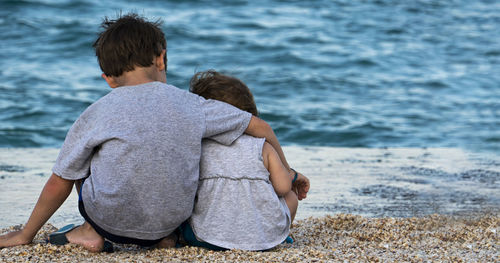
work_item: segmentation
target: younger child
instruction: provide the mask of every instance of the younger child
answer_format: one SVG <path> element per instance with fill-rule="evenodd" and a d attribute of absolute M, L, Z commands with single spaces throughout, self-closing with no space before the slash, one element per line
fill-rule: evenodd
<path fill-rule="evenodd" d="M 290 226 L 295 216 L 298 204 L 298 196 L 292 189 L 292 184 L 300 175 L 300 181 L 307 181 L 307 185 L 299 186 L 301 193 L 308 192 L 308 180 L 304 176 L 286 168 L 272 146 L 263 138 L 257 138 L 247 135 L 242 135 L 230 145 L 224 145 L 209 139 L 203 141 L 200 168 L 200 179 L 193 213 L 188 224 L 183 225 L 183 232 L 184 238 L 189 245 L 201 246 L 216 250 L 223 249 L 266 250 L 272 248 L 281 243 L 288 237 Z M 225 102 L 250 113 L 254 116 L 258 115 L 252 94 L 245 84 L 235 78 L 212 71 L 197 73 L 191 80 L 190 91 L 207 99 L 213 99 Z"/>

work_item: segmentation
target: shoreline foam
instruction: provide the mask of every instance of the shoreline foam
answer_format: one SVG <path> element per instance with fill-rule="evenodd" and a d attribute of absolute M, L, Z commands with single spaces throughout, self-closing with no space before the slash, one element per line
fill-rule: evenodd
<path fill-rule="evenodd" d="M 311 189 L 307 199 L 300 202 L 296 219 L 304 219 L 310 216 L 319 217 L 326 215 L 339 213 L 360 215 L 368 217 L 402 217 L 423 216 L 431 214 L 445 214 L 450 215 L 477 212 L 500 210 L 500 156 L 467 152 L 460 149 L 446 148 L 346 148 L 286 146 L 284 151 L 290 164 L 296 169 L 309 177 L 311 181 Z M 58 153 L 59 149 L 29 148 L 0 148 L 0 207 L 9 209 L 0 209 L 0 228 L 26 222 L 49 175 Z M 82 223 L 77 207 L 77 196 L 74 190 L 68 199 L 49 221 L 58 228 L 70 223 Z"/>

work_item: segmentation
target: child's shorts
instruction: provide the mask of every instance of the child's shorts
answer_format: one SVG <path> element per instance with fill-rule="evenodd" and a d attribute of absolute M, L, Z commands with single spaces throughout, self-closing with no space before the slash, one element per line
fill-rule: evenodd
<path fill-rule="evenodd" d="M 193 246 L 202 247 L 217 251 L 222 251 L 227 250 L 227 249 L 213 245 L 209 243 L 201 241 L 198 240 L 195 235 L 188 221 L 185 221 L 179 228 L 182 236 L 184 240 L 188 245 Z"/>
<path fill-rule="evenodd" d="M 86 212 L 82 198 L 81 191 L 83 187 L 84 180 L 83 180 L 80 188 L 79 199 L 78 205 L 80 213 L 85 220 L 94 228 L 96 232 L 104 238 L 108 240 L 116 243 L 127 244 L 135 244 L 140 246 L 147 247 L 152 246 L 160 242 L 163 239 L 151 240 L 146 240 L 134 238 L 120 236 L 110 233 L 103 229 L 94 222 L 90 218 Z"/>

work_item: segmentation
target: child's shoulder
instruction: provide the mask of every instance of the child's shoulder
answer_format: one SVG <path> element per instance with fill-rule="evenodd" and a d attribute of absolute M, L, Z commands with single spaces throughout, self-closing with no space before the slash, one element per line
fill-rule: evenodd
<path fill-rule="evenodd" d="M 222 144 L 210 139 L 204 139 L 202 143 L 202 148 L 204 152 L 219 155 L 227 154 L 229 155 L 233 155 L 237 153 L 236 155 L 242 158 L 245 156 L 259 156 L 262 154 L 265 143 L 265 138 L 258 138 L 245 134 L 243 134 L 235 140 L 232 144 L 228 145 Z"/>
<path fill-rule="evenodd" d="M 265 143 L 266 139 L 265 138 L 261 138 L 255 137 L 247 134 L 243 134 L 237 139 L 241 142 L 240 143 L 251 145 L 257 144 L 258 145 L 262 145 Z"/>

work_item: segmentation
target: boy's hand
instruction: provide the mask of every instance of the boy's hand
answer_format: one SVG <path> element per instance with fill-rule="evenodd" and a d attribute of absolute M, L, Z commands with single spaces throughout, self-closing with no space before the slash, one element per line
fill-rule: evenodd
<path fill-rule="evenodd" d="M 21 229 L 17 231 L 9 232 L 9 233 L 2 235 L 0 235 L 0 249 L 6 247 L 10 247 L 28 244 L 31 243 L 32 240 L 24 236 L 24 234 Z"/>
<path fill-rule="evenodd" d="M 310 183 L 308 178 L 302 174 L 300 173 L 298 173 L 298 175 L 297 180 L 293 183 L 292 188 L 293 191 L 297 194 L 298 200 L 302 200 L 306 198 L 310 187 Z"/>

